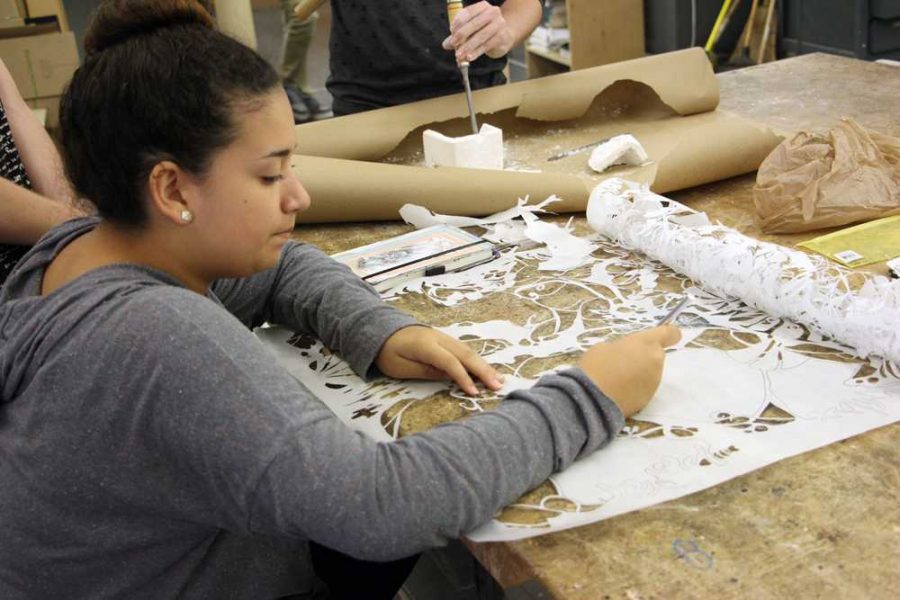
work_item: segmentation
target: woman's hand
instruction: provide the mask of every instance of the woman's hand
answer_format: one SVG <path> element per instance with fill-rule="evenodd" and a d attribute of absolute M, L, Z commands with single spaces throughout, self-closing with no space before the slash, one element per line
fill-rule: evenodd
<path fill-rule="evenodd" d="M 457 62 L 472 62 L 484 53 L 495 59 L 507 54 L 515 44 L 516 38 L 500 8 L 484 1 L 466 7 L 459 12 L 451 25 L 451 35 L 443 41 L 442 47 L 447 50 L 455 50 Z"/>
<path fill-rule="evenodd" d="M 680 330 L 670 325 L 666 325 L 630 335 L 613 342 L 597 344 L 582 356 L 579 365 L 601 390 L 618 405 L 627 418 L 642 409 L 649 401 L 657 389 L 661 380 L 665 357 L 665 348 L 676 344 L 681 338 Z"/>
<path fill-rule="evenodd" d="M 475 396 L 479 393 L 470 373 L 484 383 L 488 388 L 496 391 L 502 387 L 502 377 L 476 353 L 461 342 L 436 330 L 422 326 L 408 326 L 394 333 L 383 345 L 376 359 L 376 365 L 382 373 L 395 378 L 435 380 L 451 379 L 467 394 Z"/>

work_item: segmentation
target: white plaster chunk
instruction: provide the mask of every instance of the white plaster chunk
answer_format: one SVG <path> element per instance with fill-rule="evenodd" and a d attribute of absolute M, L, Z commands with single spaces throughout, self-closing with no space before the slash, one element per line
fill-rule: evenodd
<path fill-rule="evenodd" d="M 426 130 L 423 135 L 423 142 L 426 165 L 430 167 L 439 166 L 503 170 L 504 154 L 502 130 L 487 124 L 483 124 L 478 134 L 470 135 L 456 138 L 449 137 L 432 130 Z"/>
<path fill-rule="evenodd" d="M 589 165 L 594 171 L 601 173 L 615 165 L 639 166 L 648 161 L 648 155 L 638 140 L 630 134 L 623 134 L 612 138 L 594 149 L 588 161 Z"/>

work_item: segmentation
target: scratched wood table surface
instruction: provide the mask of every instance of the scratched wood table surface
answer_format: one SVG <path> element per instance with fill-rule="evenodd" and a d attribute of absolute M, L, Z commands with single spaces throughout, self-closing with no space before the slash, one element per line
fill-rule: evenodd
<path fill-rule="evenodd" d="M 577 600 L 689 598 L 895 598 L 900 589 L 900 424 L 896 424 L 786 460 L 690 496 L 580 528 L 511 543 L 469 544 L 471 551 L 505 588 L 536 578 L 554 597 Z M 719 75 L 722 109 L 755 120 L 786 134 L 803 128 L 827 128 L 846 115 L 879 132 L 900 137 L 900 68 L 821 54 L 812 54 Z M 670 195 L 751 236 L 791 246 L 813 235 L 765 236 L 754 219 L 751 190 L 755 176 L 747 175 Z M 332 253 L 409 230 L 407 226 L 391 223 L 300 226 L 295 235 Z"/>

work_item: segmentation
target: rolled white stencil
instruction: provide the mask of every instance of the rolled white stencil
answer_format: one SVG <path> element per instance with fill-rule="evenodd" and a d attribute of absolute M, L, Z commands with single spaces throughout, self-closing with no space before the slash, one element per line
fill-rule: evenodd
<path fill-rule="evenodd" d="M 689 277 L 706 290 L 723 297 L 732 297 L 778 318 L 784 318 L 806 325 L 816 332 L 846 344 L 861 357 L 878 356 L 900 364 L 900 280 L 854 272 L 806 253 L 747 237 L 732 229 L 696 218 L 696 211 L 651 192 L 647 188 L 620 178 L 611 178 L 598 185 L 591 194 L 587 210 L 588 221 L 592 228 L 626 248 L 634 249 Z"/>

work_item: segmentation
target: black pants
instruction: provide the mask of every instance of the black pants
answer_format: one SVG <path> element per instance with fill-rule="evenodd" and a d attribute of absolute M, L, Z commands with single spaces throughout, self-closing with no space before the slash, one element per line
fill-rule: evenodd
<path fill-rule="evenodd" d="M 392 600 L 413 569 L 420 555 L 417 555 L 396 561 L 381 563 L 358 560 L 310 541 L 310 550 L 313 567 L 317 576 L 327 584 L 329 589 L 328 600 Z"/>

